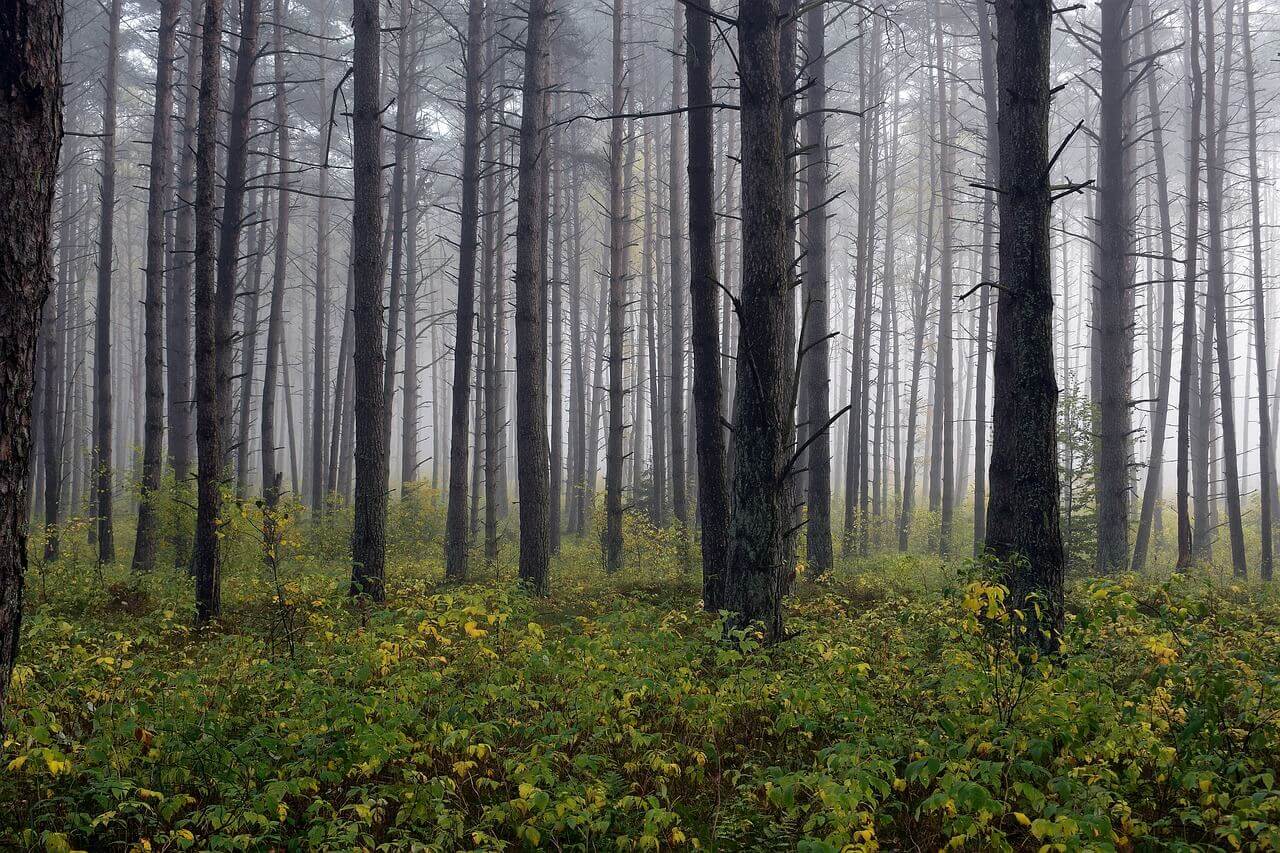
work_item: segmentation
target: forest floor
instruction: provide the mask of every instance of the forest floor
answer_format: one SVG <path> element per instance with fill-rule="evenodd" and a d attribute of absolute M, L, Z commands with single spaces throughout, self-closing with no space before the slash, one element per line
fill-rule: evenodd
<path fill-rule="evenodd" d="M 552 597 L 533 601 L 516 591 L 506 566 L 485 583 L 443 587 L 437 545 L 393 544 L 387 607 L 368 611 L 348 603 L 340 562 L 294 555 L 274 574 L 241 552 L 233 553 L 225 573 L 225 617 L 212 629 L 193 630 L 190 582 L 178 569 L 130 580 L 124 567 L 100 569 L 74 556 L 30 570 L 28 611 L 0 767 L 0 848 L 57 850 L 294 849 L 841 849 L 1275 849 L 1280 839 L 1280 597 L 1258 586 L 1224 584 L 1199 573 L 1160 582 L 1129 577 L 1072 584 L 1064 656 L 1024 665 L 1010 646 L 1001 588 L 936 560 L 894 555 L 857 562 L 816 583 L 802 574 L 786 614 L 792 639 L 766 650 L 745 637 L 723 642 L 716 618 L 699 610 L 697 575 L 680 573 L 670 538 L 651 530 L 620 575 L 603 577 L 595 541 L 568 541 L 554 565 Z"/>

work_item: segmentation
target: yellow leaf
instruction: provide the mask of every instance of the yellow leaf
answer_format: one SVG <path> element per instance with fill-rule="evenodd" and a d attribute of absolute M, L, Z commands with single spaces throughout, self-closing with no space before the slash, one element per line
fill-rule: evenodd
<path fill-rule="evenodd" d="M 1013 815 L 1016 820 L 1023 826 L 1031 826 L 1031 821 L 1024 813 L 1018 812 L 1014 812 Z"/>
<path fill-rule="evenodd" d="M 485 636 L 488 632 L 484 629 L 478 627 L 477 623 L 473 620 L 469 620 L 464 624 L 464 629 L 468 636 L 475 638 Z"/>
<path fill-rule="evenodd" d="M 10 771 L 15 771 L 21 769 L 25 764 L 27 760 L 27 755 L 20 755 L 11 760 L 6 767 Z"/>

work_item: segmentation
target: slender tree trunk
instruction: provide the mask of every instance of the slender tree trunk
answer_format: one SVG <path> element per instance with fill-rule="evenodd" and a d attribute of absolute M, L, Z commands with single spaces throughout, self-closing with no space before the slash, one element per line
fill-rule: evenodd
<path fill-rule="evenodd" d="M 729 501 L 719 357 L 715 239 L 713 115 L 711 18 L 703 8 L 692 4 L 686 9 L 688 32 L 686 55 L 690 106 L 688 146 L 691 343 L 693 358 L 693 401 L 698 470 L 697 503 L 702 539 L 703 602 L 705 610 L 715 612 L 725 606 L 725 569 L 728 557 Z"/>
<path fill-rule="evenodd" d="M 954 227 L 952 205 L 953 154 L 949 128 L 952 110 L 946 83 L 948 72 L 944 57 L 941 1 L 935 0 L 936 58 L 938 71 L 941 232 L 938 351 L 934 378 L 935 392 L 934 431 L 942 437 L 935 449 L 934 468 L 940 467 L 940 528 L 939 551 L 944 557 L 950 553 L 953 510 L 955 501 L 954 416 L 953 263 Z"/>
<path fill-rule="evenodd" d="M 1001 274 L 994 357 L 991 484 L 986 550 L 1006 566 L 1013 603 L 1026 617 L 1025 639 L 1046 651 L 1056 651 L 1063 624 L 1063 550 L 1059 524 L 1059 488 L 1056 454 L 1057 383 L 1054 373 L 1050 219 L 1051 198 L 1047 180 L 1052 4 L 1043 0 L 998 0 L 996 7 L 998 33 L 996 63 L 999 94 L 1000 228 L 998 261 Z"/>
<path fill-rule="evenodd" d="M 420 223 L 418 204 L 420 193 L 420 183 L 414 176 L 417 171 L 417 147 L 412 145 L 408 154 L 408 173 L 411 177 L 407 202 L 406 269 L 404 292 L 404 362 L 402 384 L 401 477 L 402 499 L 410 494 L 411 486 L 418 478 L 418 410 L 419 406 L 418 351 L 418 293 L 420 269 L 418 258 L 417 234 Z"/>
<path fill-rule="evenodd" d="M 99 563 L 111 563 L 115 558 L 113 523 L 113 424 L 111 350 L 114 238 L 117 77 L 122 0 L 112 0 L 109 13 L 106 68 L 104 74 L 102 170 L 95 326 L 94 371 L 94 468 L 97 559 Z"/>
<path fill-rule="evenodd" d="M 218 106 L 221 84 L 221 37 L 223 17 L 222 0 L 206 0 L 203 30 L 196 159 L 195 240 L 195 370 L 197 466 L 197 511 L 193 556 L 196 585 L 197 623 L 204 624 L 221 616 L 221 566 L 217 527 L 221 509 L 220 477 L 223 465 L 218 348 L 230 326 L 229 317 L 223 319 L 220 307 L 222 293 L 216 289 L 215 212 Z"/>
<path fill-rule="evenodd" d="M 389 427 L 384 412 L 388 405 L 383 332 L 382 295 L 383 253 L 381 249 L 382 213 L 380 67 L 380 8 L 377 0 L 353 0 L 354 35 L 353 80 L 353 147 L 354 201 L 352 219 L 354 369 L 355 419 L 355 484 L 350 595 L 365 596 L 377 603 L 385 600 L 385 541 L 387 461 L 386 435 Z"/>
<path fill-rule="evenodd" d="M 684 294 L 686 275 L 684 252 L 685 228 L 685 141 L 681 114 L 677 112 L 671 116 L 668 226 L 670 243 L 671 285 L 670 303 L 671 321 L 669 393 L 672 498 L 674 517 L 683 530 L 689 526 L 686 450 L 684 436 L 685 307 Z M 683 2 L 676 0 L 673 9 L 672 92 L 672 110 L 681 110 L 685 81 L 683 55 L 686 51 L 685 38 L 685 10 Z M 682 556 L 687 563 L 686 537 L 681 533 Z"/>
<path fill-rule="evenodd" d="M 173 254 L 170 260 L 171 279 L 166 289 L 165 322 L 168 434 L 168 449 L 175 488 L 183 496 L 190 477 L 194 439 L 192 365 L 192 280 L 194 261 L 195 158 L 200 75 L 203 0 L 191 0 L 189 8 L 190 32 L 187 40 L 184 88 L 183 140 L 178 170 L 177 209 L 174 217 Z M 173 525 L 171 535 L 175 564 L 180 567 L 190 566 L 191 547 L 190 534 L 185 523 Z"/>
<path fill-rule="evenodd" d="M 810 571 L 819 576 L 830 570 L 833 563 L 831 516 L 830 365 L 830 291 L 828 273 L 828 150 L 826 142 L 825 113 L 827 92 L 825 30 L 825 7 L 819 4 L 805 12 L 805 46 L 808 59 L 809 88 L 805 108 L 805 139 L 808 155 L 805 173 L 806 213 L 804 225 L 805 248 L 807 264 L 804 279 L 804 310 L 802 314 L 802 365 L 806 407 L 803 413 L 809 445 L 806 449 L 807 558 Z"/>
<path fill-rule="evenodd" d="M 1223 244 L 1224 218 L 1223 210 L 1225 137 L 1230 125 L 1228 117 L 1234 24 L 1234 3 L 1228 0 L 1225 12 L 1227 29 L 1222 57 L 1223 78 L 1220 96 L 1215 90 L 1216 64 L 1213 59 L 1214 41 L 1214 11 L 1206 6 L 1205 35 L 1209 56 L 1206 80 L 1206 110 L 1209 134 L 1206 140 L 1206 173 L 1209 238 L 1208 267 L 1209 298 L 1213 305 L 1214 336 L 1216 349 L 1222 437 L 1222 452 L 1233 572 L 1236 577 L 1247 577 L 1238 466 L 1233 378 L 1227 320 L 1225 249 Z M 1207 396 L 1208 388 L 1202 386 L 1201 393 Z"/>
<path fill-rule="evenodd" d="M 266 209 L 266 188 L 262 187 L 250 199 L 251 216 L 257 216 L 259 221 L 251 242 L 248 254 L 251 267 L 246 284 L 247 300 L 243 307 L 239 376 L 238 411 L 235 445 L 235 485 L 237 497 L 243 499 L 249 492 L 249 439 L 252 416 L 253 380 L 256 361 L 263 259 L 266 242 L 266 228 L 268 217 L 258 212 Z"/>
<path fill-rule="evenodd" d="M 326 485 L 330 480 L 328 472 L 333 461 L 331 454 L 327 452 L 329 427 L 327 390 L 329 385 L 328 272 L 329 261 L 328 246 L 328 168 L 321 168 L 318 182 L 316 222 L 316 265 L 314 278 L 315 298 L 315 312 L 313 336 L 313 388 L 312 413 L 311 506 L 314 513 L 324 514 L 328 489 Z"/>
<path fill-rule="evenodd" d="M 979 288 L 978 347 L 975 423 L 974 556 L 980 556 L 986 535 L 987 455 L 987 416 L 990 310 L 990 294 L 987 285 Z M 986 0 L 976 0 L 975 9 L 978 20 L 985 126 L 985 179 L 988 187 L 993 187 L 999 179 L 999 111 L 995 60 L 996 44 Z M 989 189 L 984 192 L 980 283 L 994 281 L 993 256 L 996 227 L 995 194 Z"/>
<path fill-rule="evenodd" d="M 545 247 L 539 238 L 547 207 L 541 172 L 546 168 L 546 100 L 544 96 L 548 83 L 547 26 L 549 15 L 548 0 L 530 0 L 525 40 L 524 77 L 520 132 L 515 284 L 516 306 L 516 358 L 517 366 L 516 401 L 520 539 L 519 578 L 534 594 L 545 595 L 549 593 L 549 469 L 546 412 L 546 344 L 544 318 L 546 291 L 543 262 Z"/>
<path fill-rule="evenodd" d="M 609 230 L 608 353 L 609 377 L 608 396 L 608 434 L 606 452 L 606 518 L 602 544 L 602 560 L 606 572 L 613 573 L 621 569 L 623 557 L 622 524 L 623 503 L 622 491 L 624 420 L 623 381 L 624 317 L 629 235 L 626 221 L 624 175 L 624 113 L 626 104 L 623 80 L 625 72 L 623 34 L 624 0 L 613 0 L 612 9 L 612 119 L 610 125 L 608 157 L 609 169 Z"/>
<path fill-rule="evenodd" d="M 287 364 L 281 365 L 284 355 L 284 300 L 287 276 L 290 207 L 291 203 L 288 173 L 290 156 L 284 62 L 286 46 L 284 24 L 286 0 L 275 0 L 273 11 L 276 148 L 277 189 L 273 281 L 269 312 L 261 410 L 261 458 L 263 495 L 267 508 L 274 508 L 280 496 L 280 476 L 276 464 L 277 456 L 275 418 L 278 374 L 283 371 L 287 388 Z M 292 480 L 293 488 L 297 488 L 296 464 Z M 290 440 L 291 454 L 294 443 Z M 288 419 L 292 427 L 291 414 Z"/>
<path fill-rule="evenodd" d="M 1144 488 L 1131 568 L 1136 572 L 1145 568 L 1147 549 L 1160 490 L 1168 416 L 1173 352 L 1175 285 L 1173 245 L 1168 176 L 1163 135 L 1163 121 L 1154 69 L 1147 72 L 1147 91 L 1157 196 L 1157 206 L 1159 210 L 1162 263 L 1161 329 L 1162 337 L 1158 367 L 1153 363 L 1150 367 L 1156 374 L 1155 406 L 1151 429 L 1151 454 Z M 1148 56 L 1154 53 L 1151 31 L 1155 23 L 1148 0 L 1142 0 L 1144 51 Z"/>
<path fill-rule="evenodd" d="M 154 497 L 161 485 L 164 430 L 164 358 L 163 349 L 165 249 L 165 219 L 171 196 L 171 137 L 169 125 L 173 104 L 172 70 L 175 56 L 176 30 L 181 0 L 163 0 L 159 28 L 155 104 L 152 133 L 147 221 L 147 255 L 145 311 L 146 357 L 146 383 L 144 455 L 139 511 L 132 569 L 136 572 L 150 571 L 155 563 L 159 521 Z"/>
<path fill-rule="evenodd" d="M 1189 115 L 1187 126 L 1186 208 L 1183 317 L 1181 341 L 1177 446 L 1177 483 L 1178 549 L 1177 566 L 1181 569 L 1189 568 L 1195 560 L 1193 529 L 1190 508 L 1190 487 L 1192 460 L 1192 423 L 1195 416 L 1192 391 L 1196 380 L 1196 290 L 1199 235 L 1198 227 L 1200 180 L 1201 115 L 1203 100 L 1203 83 L 1200 59 L 1199 34 L 1200 9 L 1199 0 L 1190 0 L 1186 17 L 1188 29 L 1187 56 L 1191 71 L 1189 82 Z"/>
<path fill-rule="evenodd" d="M 559 553 L 562 524 L 561 518 L 563 502 L 563 446 L 564 424 L 563 391 L 563 257 L 562 237 L 564 212 L 562 189 L 563 157 L 560 131 L 558 127 L 551 131 L 549 175 L 550 186 L 549 215 L 551 234 L 551 271 L 549 285 L 551 289 L 551 352 L 550 356 L 551 390 L 550 483 L 551 497 L 549 512 L 550 546 L 552 553 Z M 558 115 L 560 99 L 558 94 L 554 102 Z"/>
<path fill-rule="evenodd" d="M 1243 0 L 1241 25 L 1248 120 L 1247 138 L 1250 198 L 1251 270 L 1253 281 L 1253 308 L 1254 342 L 1258 390 L 1260 474 L 1260 517 L 1261 539 L 1260 576 L 1265 582 L 1273 579 L 1273 522 L 1275 486 L 1274 459 L 1266 345 L 1267 337 L 1266 299 L 1264 285 L 1261 198 L 1261 184 L 1258 161 L 1258 115 L 1252 42 L 1253 36 L 1249 23 L 1250 0 Z M 1171 323 L 1172 301 L 1167 293 L 1166 320 Z"/>
<path fill-rule="evenodd" d="M 480 93 L 482 68 L 481 31 L 485 8 L 483 0 L 469 0 L 467 39 L 465 50 L 465 84 L 461 236 L 459 242 L 458 296 L 455 340 L 448 501 L 446 528 L 446 576 L 452 580 L 463 580 L 467 577 L 468 538 L 466 525 L 469 379 L 475 312 L 474 285 L 478 214 Z"/>

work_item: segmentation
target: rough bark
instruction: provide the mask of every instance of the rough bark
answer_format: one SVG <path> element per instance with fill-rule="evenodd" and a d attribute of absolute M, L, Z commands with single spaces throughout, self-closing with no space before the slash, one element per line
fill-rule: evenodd
<path fill-rule="evenodd" d="M 986 549 L 1005 566 L 1013 604 L 1026 614 L 1026 639 L 1045 651 L 1056 651 L 1063 624 L 1063 550 L 1059 524 L 1059 489 L 1056 453 L 1056 408 L 1058 391 L 1054 371 L 1050 220 L 1051 198 L 1047 183 L 1052 4 L 1046 0 L 998 0 L 996 7 L 998 38 L 996 61 L 999 96 L 1000 219 L 999 250 L 1000 283 L 994 352 L 991 485 Z"/>
<path fill-rule="evenodd" d="M 21 635 L 24 577 L 27 564 L 27 488 L 37 331 L 41 324 L 41 312 L 52 281 L 51 223 L 62 131 L 62 3 L 57 0 L 18 0 L 0 5 L 0 279 L 4 284 L 0 330 L 0 444 L 5 450 L 0 453 L 0 719 L 3 713 Z"/>
<path fill-rule="evenodd" d="M 516 371 L 517 469 L 520 493 L 519 510 L 520 532 L 519 580 L 535 594 L 548 595 L 550 544 L 548 504 L 550 496 L 546 400 L 546 344 L 544 318 L 546 295 L 541 228 L 546 212 L 546 200 L 543 194 L 542 170 L 547 168 L 545 152 L 546 98 L 548 67 L 547 46 L 548 0 L 529 0 L 525 48 L 519 155 L 515 285 L 516 307 Z"/>

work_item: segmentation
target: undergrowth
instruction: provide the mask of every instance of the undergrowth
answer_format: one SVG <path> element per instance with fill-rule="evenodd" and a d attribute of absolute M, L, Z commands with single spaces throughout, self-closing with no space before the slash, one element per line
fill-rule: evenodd
<path fill-rule="evenodd" d="M 1157 582 L 1130 577 L 1073 584 L 1063 656 L 1029 662 L 1009 646 L 1003 589 L 971 571 L 898 555 L 859 561 L 818 582 L 802 573 L 788 608 L 789 641 L 762 649 L 747 635 L 725 642 L 717 618 L 698 608 L 698 576 L 681 570 L 677 538 L 630 518 L 628 567 L 608 579 L 598 569 L 598 541 L 569 539 L 553 568 L 552 597 L 530 600 L 513 585 L 511 565 L 473 566 L 480 584 L 445 588 L 436 543 L 394 547 L 386 609 L 357 608 L 345 598 L 345 568 L 313 537 L 340 534 L 289 529 L 286 559 L 272 576 L 242 541 L 226 570 L 226 617 L 213 629 L 193 630 L 190 579 L 176 568 L 133 579 L 121 568 L 88 566 L 71 558 L 31 570 L 28 612 L 0 767 L 0 848 L 57 850 L 652 849 L 694 847 L 730 850 L 1017 849 L 1268 849 L 1280 846 L 1280 695 L 1280 603 L 1266 588 L 1224 585 L 1201 573 Z"/>

